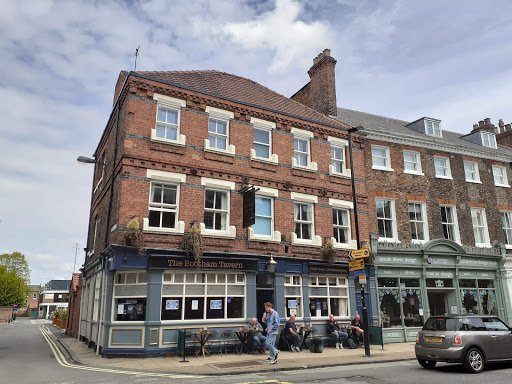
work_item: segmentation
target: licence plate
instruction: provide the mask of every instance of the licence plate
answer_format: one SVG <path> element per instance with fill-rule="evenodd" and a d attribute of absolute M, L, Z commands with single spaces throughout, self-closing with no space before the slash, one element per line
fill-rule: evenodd
<path fill-rule="evenodd" d="M 426 342 L 431 342 L 440 343 L 442 342 L 442 338 L 440 337 L 426 337 Z"/>

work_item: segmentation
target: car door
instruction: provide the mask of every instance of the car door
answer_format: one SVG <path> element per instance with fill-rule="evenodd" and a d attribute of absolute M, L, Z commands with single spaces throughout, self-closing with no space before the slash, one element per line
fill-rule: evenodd
<path fill-rule="evenodd" d="M 498 318 L 483 318 L 484 323 L 489 332 L 491 339 L 491 343 L 492 347 L 488 354 L 488 359 L 512 359 L 512 333 L 510 328 Z"/>

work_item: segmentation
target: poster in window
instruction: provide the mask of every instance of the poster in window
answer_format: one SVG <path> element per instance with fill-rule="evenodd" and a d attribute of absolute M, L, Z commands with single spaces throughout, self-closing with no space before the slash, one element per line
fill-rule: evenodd
<path fill-rule="evenodd" d="M 191 310 L 198 310 L 198 300 L 192 300 L 191 303 Z"/>
<path fill-rule="evenodd" d="M 293 308 L 297 309 L 297 300 L 295 299 L 289 299 L 288 302 L 288 308 L 292 309 Z"/>
<path fill-rule="evenodd" d="M 293 315 L 297 315 L 297 309 L 295 308 L 290 308 L 290 316 Z"/>
<path fill-rule="evenodd" d="M 210 309 L 213 310 L 221 310 L 222 308 L 222 300 L 210 300 Z"/>
<path fill-rule="evenodd" d="M 137 306 L 137 315 L 142 315 L 144 310 L 144 304 L 140 303 L 138 303 Z"/>
<path fill-rule="evenodd" d="M 179 308 L 179 300 L 166 300 L 166 305 L 165 309 L 168 310 L 178 310 Z"/>
<path fill-rule="evenodd" d="M 118 309 L 117 313 L 120 314 L 124 314 L 124 304 L 118 304 Z"/>
<path fill-rule="evenodd" d="M 321 309 L 321 303 L 322 302 L 318 301 L 314 304 L 316 305 L 316 309 L 317 311 L 321 311 L 322 307 Z"/>
<path fill-rule="evenodd" d="M 322 308 L 323 310 L 327 310 L 327 301 L 323 301 L 322 304 Z"/>

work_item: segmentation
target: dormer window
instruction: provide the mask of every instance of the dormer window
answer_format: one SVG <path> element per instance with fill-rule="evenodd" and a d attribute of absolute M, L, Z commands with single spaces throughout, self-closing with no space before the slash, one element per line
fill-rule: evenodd
<path fill-rule="evenodd" d="M 429 120 L 425 120 L 425 131 L 426 135 L 440 137 L 442 137 L 440 126 L 440 122 L 436 121 Z"/>
<path fill-rule="evenodd" d="M 481 131 L 482 145 L 486 147 L 495 148 L 497 148 L 496 140 L 495 135 L 494 133 L 483 131 Z"/>

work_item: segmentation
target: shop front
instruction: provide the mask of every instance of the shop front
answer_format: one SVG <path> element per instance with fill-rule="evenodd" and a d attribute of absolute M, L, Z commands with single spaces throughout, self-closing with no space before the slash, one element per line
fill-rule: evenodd
<path fill-rule="evenodd" d="M 464 247 L 448 240 L 434 240 L 424 244 L 402 244 L 379 243 L 375 260 L 375 272 L 377 280 L 377 291 L 380 323 L 383 328 L 384 342 L 393 342 L 414 341 L 417 333 L 429 316 L 456 314 L 490 314 L 497 315 L 506 320 L 510 310 L 510 300 L 502 278 L 505 256 L 502 248 L 486 248 Z"/>

